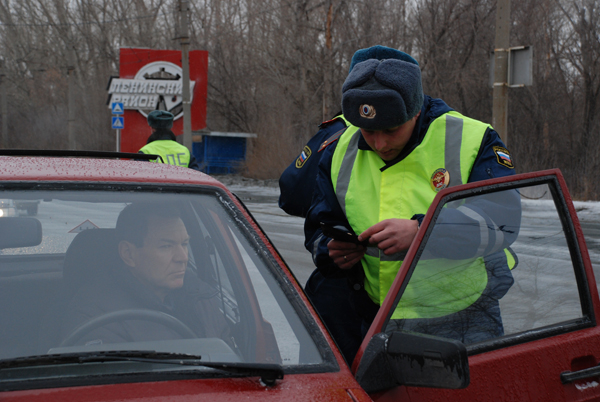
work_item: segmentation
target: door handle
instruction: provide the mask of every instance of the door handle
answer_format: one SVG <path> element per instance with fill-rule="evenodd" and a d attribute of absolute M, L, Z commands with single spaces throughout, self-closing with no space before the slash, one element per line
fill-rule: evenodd
<path fill-rule="evenodd" d="M 565 384 L 570 383 L 574 381 L 588 378 L 592 377 L 596 377 L 600 376 L 600 366 L 598 365 L 592 367 L 576 371 L 567 371 L 560 374 L 561 383 Z"/>

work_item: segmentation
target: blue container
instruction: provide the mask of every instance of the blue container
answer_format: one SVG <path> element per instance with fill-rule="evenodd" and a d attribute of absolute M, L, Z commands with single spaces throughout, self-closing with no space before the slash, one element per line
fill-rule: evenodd
<path fill-rule="evenodd" d="M 204 172 L 208 174 L 229 174 L 239 172 L 246 159 L 246 138 L 219 136 L 212 136 L 204 135 L 202 142 L 193 142 L 193 154 Z"/>

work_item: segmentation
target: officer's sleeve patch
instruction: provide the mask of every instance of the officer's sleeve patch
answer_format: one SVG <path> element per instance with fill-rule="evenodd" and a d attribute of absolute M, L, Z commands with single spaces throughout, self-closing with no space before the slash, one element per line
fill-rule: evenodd
<path fill-rule="evenodd" d="M 497 158 L 497 162 L 501 165 L 511 169 L 514 169 L 514 165 L 511 158 L 509 151 L 505 148 L 497 146 L 494 146 L 493 149 L 494 153 L 495 153 Z"/>
<path fill-rule="evenodd" d="M 306 145 L 297 159 L 295 163 L 295 167 L 299 169 L 303 167 L 306 162 L 310 157 L 312 155 L 312 151 L 308 145 Z"/>

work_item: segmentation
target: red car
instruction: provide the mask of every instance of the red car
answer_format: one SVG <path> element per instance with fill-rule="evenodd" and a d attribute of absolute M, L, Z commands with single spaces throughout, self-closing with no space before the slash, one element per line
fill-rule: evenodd
<path fill-rule="evenodd" d="M 40 201 L 35 218 L 22 211 L 0 217 L 0 399 L 8 401 L 84 401 L 301 400 L 305 401 L 526 400 L 600 400 L 600 302 L 582 231 L 563 179 L 558 169 L 469 184 L 442 190 L 431 207 L 393 285 L 350 369 L 285 263 L 243 205 L 230 191 L 211 177 L 189 169 L 141 161 L 97 158 L 93 156 L 127 156 L 84 153 L 89 158 L 4 156 L 0 160 L 0 196 L 1 200 Z M 456 269 L 486 255 L 485 247 L 460 239 L 466 229 L 451 220 L 452 210 L 475 205 L 502 205 L 508 198 L 519 202 L 506 222 L 474 222 L 472 228 L 491 238 L 512 235 L 513 282 L 499 302 L 504 335 L 469 344 L 428 334 L 426 325 L 421 332 L 401 331 L 396 313 L 416 282 L 425 278 L 435 283 L 448 272 L 440 267 Z"/>

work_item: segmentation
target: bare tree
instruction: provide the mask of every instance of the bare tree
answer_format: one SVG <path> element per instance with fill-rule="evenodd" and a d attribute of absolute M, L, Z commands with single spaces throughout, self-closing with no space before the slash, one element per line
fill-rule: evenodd
<path fill-rule="evenodd" d="M 598 176 L 597 169 L 599 164 L 597 158 L 599 149 L 598 142 L 598 131 L 600 127 L 600 41 L 600 4 L 594 0 L 578 0 L 566 2 L 560 6 L 571 29 L 563 31 L 560 40 L 565 46 L 563 55 L 566 69 L 575 69 L 577 73 L 572 82 L 576 89 L 575 100 L 579 103 L 581 112 L 573 121 L 577 128 L 576 138 L 579 145 L 580 164 L 583 196 L 587 198 L 598 196 L 597 182 Z"/>
<path fill-rule="evenodd" d="M 484 121 L 491 121 L 492 90 L 489 86 L 489 61 L 494 42 L 495 0 L 259 0 L 191 0 L 190 24 L 191 48 L 209 50 L 208 129 L 222 131 L 241 131 L 259 134 L 248 162 L 246 174 L 262 178 L 274 178 L 291 162 L 322 121 L 340 111 L 341 89 L 355 51 L 378 43 L 405 51 L 420 61 L 426 94 L 443 99 L 457 111 Z M 76 94 L 78 146 L 88 149 L 115 149 L 106 100 L 106 84 L 110 76 L 119 73 L 119 47 L 177 49 L 177 0 L 0 0 L 0 53 L 4 61 L 9 98 L 9 147 L 63 148 L 67 146 L 67 64 L 69 48 L 75 48 Z M 510 147 L 520 172 L 560 166 L 574 194 L 585 199 L 600 197 L 598 133 L 600 129 L 600 85 L 599 2 L 595 0 L 526 0 L 512 3 L 511 44 L 534 46 L 534 86 L 510 90 L 509 113 Z"/>

